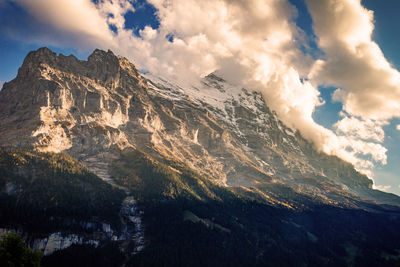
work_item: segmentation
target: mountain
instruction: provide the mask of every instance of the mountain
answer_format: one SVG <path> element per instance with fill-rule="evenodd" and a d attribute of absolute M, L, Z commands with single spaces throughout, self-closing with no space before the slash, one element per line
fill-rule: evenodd
<path fill-rule="evenodd" d="M 116 56 L 110 51 L 95 50 L 85 62 L 71 56 L 58 55 L 45 47 L 28 53 L 15 79 L 5 84 L 0 92 L 0 144 L 3 148 L 0 160 L 1 209 L 8 215 L 0 222 L 5 231 L 13 230 L 24 234 L 32 246 L 49 251 L 43 261 L 45 265 L 51 266 L 62 259 L 66 266 L 78 259 L 82 265 L 97 259 L 96 265 L 107 265 L 113 258 L 113 265 L 230 265 L 361 265 L 377 263 L 391 265 L 400 261 L 399 227 L 400 223 L 400 197 L 372 189 L 372 181 L 345 161 L 318 151 L 300 133 L 285 126 L 268 106 L 260 92 L 231 85 L 215 72 L 204 77 L 198 85 L 185 87 L 149 73 L 143 75 L 125 58 Z M 28 212 L 25 217 L 11 212 L 11 205 Z M 37 215 L 40 220 L 31 222 L 30 217 Z M 49 240 L 56 240 L 56 245 L 48 246 Z"/>

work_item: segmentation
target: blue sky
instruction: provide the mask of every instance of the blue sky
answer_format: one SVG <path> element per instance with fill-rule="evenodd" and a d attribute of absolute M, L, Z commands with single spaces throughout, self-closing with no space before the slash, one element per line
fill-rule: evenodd
<path fill-rule="evenodd" d="M 354 12 L 335 10 L 350 25 L 354 25 L 354 32 L 348 35 L 335 30 L 342 29 L 340 22 L 330 21 L 328 27 L 322 22 L 332 14 L 321 14 L 331 11 L 316 1 L 291 0 L 286 4 L 270 7 L 277 15 L 272 18 L 263 17 L 264 13 L 250 8 L 259 0 L 252 0 L 240 8 L 222 1 L 211 10 L 212 1 L 207 1 L 201 6 L 195 1 L 173 1 L 175 5 L 170 6 L 155 0 L 150 4 L 144 0 L 127 2 L 117 8 L 106 5 L 107 1 L 87 1 L 82 7 L 82 15 L 72 11 L 64 16 L 76 16 L 77 20 L 85 18 L 85 22 L 73 24 L 49 15 L 41 9 L 40 3 L 49 4 L 46 0 L 39 0 L 37 5 L 23 0 L 18 1 L 0 0 L 0 83 L 13 79 L 24 58 L 29 51 L 46 46 L 59 53 L 72 54 L 85 60 L 94 48 L 110 49 L 134 61 L 141 69 L 150 70 L 158 74 L 173 77 L 191 77 L 221 68 L 228 75 L 233 72 L 229 65 L 237 66 L 244 73 L 250 68 L 260 69 L 267 76 L 261 69 L 272 65 L 263 63 L 267 61 L 288 67 L 284 70 L 279 70 L 278 74 L 288 78 L 289 69 L 295 69 L 302 80 L 310 80 L 310 83 L 297 84 L 299 90 L 309 90 L 309 97 L 304 102 L 310 101 L 311 109 L 281 95 L 272 104 L 284 121 L 307 133 L 317 123 L 348 142 L 363 140 L 362 146 L 379 150 L 387 149 L 385 161 L 378 153 L 343 155 L 350 160 L 360 159 L 356 165 L 364 166 L 370 161 L 374 166 L 372 171 L 376 185 L 380 188 L 400 195 L 400 131 L 396 129 L 400 115 L 396 109 L 386 112 L 386 106 L 367 98 L 366 90 L 373 90 L 375 99 L 387 82 L 369 89 L 356 87 L 356 81 L 341 80 L 329 71 L 329 66 L 345 68 L 334 60 L 336 53 L 345 55 L 342 64 L 356 60 L 341 47 L 319 42 L 319 40 L 328 40 L 333 44 L 346 37 L 349 44 L 365 42 L 367 47 L 376 43 L 384 56 L 372 55 L 371 60 L 387 60 L 395 71 L 400 69 L 400 55 L 397 49 L 400 45 L 400 30 L 397 12 L 400 7 L 400 2 L 396 0 L 364 0 L 360 3 L 367 9 L 374 12 L 372 40 L 368 40 L 366 18 L 366 14 L 356 0 L 340 0 L 344 6 L 351 4 Z M 278 58 L 262 51 L 260 30 L 269 36 L 277 32 L 291 36 L 296 43 L 275 48 L 281 54 L 289 45 L 296 57 Z M 279 110 L 283 99 L 289 103 L 285 110 L 293 108 L 300 117 L 298 121 L 312 113 L 313 124 L 295 124 Z M 243 9 L 248 13 L 243 14 L 244 21 L 234 22 L 242 27 L 236 31 L 209 28 L 231 26 L 228 19 L 221 22 L 218 18 L 224 14 L 219 8 L 240 18 Z M 345 127 L 338 130 L 338 122 L 345 117 L 366 127 L 367 136 L 361 136 Z M 230 45 L 232 35 L 243 38 L 242 45 L 246 45 L 246 53 Z M 262 84 L 258 81 L 243 82 L 243 86 L 263 86 L 267 96 L 276 96 L 270 92 L 266 81 Z M 371 112 L 359 102 L 351 100 L 358 94 L 364 97 L 363 101 L 371 101 Z M 325 60 L 326 71 L 312 71 L 318 60 Z M 242 59 L 239 63 L 224 55 L 219 51 L 226 51 Z M 373 138 L 372 128 L 379 134 L 381 128 L 385 134 L 385 139 Z M 264 21 L 256 20 L 247 24 L 248 16 L 253 14 L 262 17 Z M 251 48 L 257 52 L 256 58 L 267 58 L 264 62 L 259 62 L 248 53 Z M 49 11 L 59 8 L 63 17 L 63 3 L 69 4 L 61 0 L 58 6 L 49 7 Z M 319 91 L 323 106 L 315 102 L 315 90 Z M 373 76 L 375 68 L 371 67 L 364 70 L 366 76 Z M 294 24 L 296 29 L 286 27 L 284 20 Z M 350 69 L 356 77 L 363 77 L 363 73 Z M 247 60 L 255 65 L 245 66 L 241 63 Z M 310 134 L 310 140 L 320 140 L 318 136 Z M 352 40 L 359 32 L 361 41 Z M 337 92 L 338 87 L 344 90 L 344 95 Z M 192 65 L 185 65 L 187 61 L 198 62 Z M 386 74 L 393 72 L 387 65 Z M 330 36 L 330 31 L 336 32 L 336 36 Z M 387 112 L 385 116 L 379 114 Z"/>

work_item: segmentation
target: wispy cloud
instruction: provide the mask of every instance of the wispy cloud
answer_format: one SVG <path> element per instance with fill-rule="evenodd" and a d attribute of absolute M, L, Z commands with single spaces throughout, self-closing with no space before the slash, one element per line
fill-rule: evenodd
<path fill-rule="evenodd" d="M 380 190 L 381 191 L 385 191 L 385 192 L 389 190 L 391 187 L 390 185 L 374 185 L 374 189 Z"/>
<path fill-rule="evenodd" d="M 384 141 L 385 134 L 382 128 L 382 126 L 390 124 L 386 121 L 378 120 L 371 120 L 369 119 L 365 120 L 361 118 L 355 117 L 351 117 L 347 115 L 343 115 L 343 118 L 334 125 L 338 133 L 344 135 L 353 137 L 355 139 L 371 140 L 380 143 Z"/>

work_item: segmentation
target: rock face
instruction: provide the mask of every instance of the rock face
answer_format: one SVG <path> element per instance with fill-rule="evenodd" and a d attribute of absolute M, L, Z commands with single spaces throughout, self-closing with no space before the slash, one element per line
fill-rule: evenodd
<path fill-rule="evenodd" d="M 108 163 L 115 159 L 114 151 L 130 148 L 139 149 L 159 159 L 171 159 L 182 162 L 221 185 L 246 187 L 249 191 L 262 192 L 270 197 L 279 197 L 280 192 L 271 190 L 271 184 L 282 184 L 324 202 L 347 206 L 356 206 L 361 197 L 393 204 L 400 204 L 396 196 L 372 190 L 372 181 L 354 170 L 353 166 L 337 158 L 319 152 L 297 132 L 285 126 L 266 105 L 262 95 L 258 92 L 232 86 L 214 73 L 204 78 L 200 87 L 182 88 L 172 82 L 150 74 L 141 75 L 134 65 L 124 58 L 116 56 L 110 51 L 95 50 L 86 61 L 81 61 L 72 56 L 57 55 L 45 47 L 28 54 L 15 79 L 4 85 L 0 95 L 0 144 L 4 146 L 15 146 L 32 147 L 40 151 L 67 152 L 78 158 L 97 174 L 105 180 L 110 178 L 107 171 Z"/>
<path fill-rule="evenodd" d="M 115 146 L 123 148 L 129 145 L 124 134 L 118 127 L 129 121 L 128 112 L 132 99 L 131 91 L 143 87 L 143 83 L 137 70 L 123 59 L 119 59 L 110 52 L 96 50 L 86 62 L 82 62 L 73 57 L 58 56 L 46 48 L 42 48 L 35 52 L 30 53 L 19 70 L 17 78 L 5 86 L 2 92 L 0 110 L 2 118 L 1 132 L 5 134 L 1 142 L 10 145 L 32 145 L 39 150 L 57 152 L 69 150 L 77 153 L 94 149 Z M 127 90 L 120 90 L 122 85 Z"/>

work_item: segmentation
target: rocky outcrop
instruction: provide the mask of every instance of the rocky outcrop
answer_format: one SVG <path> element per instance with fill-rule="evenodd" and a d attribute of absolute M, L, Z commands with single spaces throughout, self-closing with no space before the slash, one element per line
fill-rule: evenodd
<path fill-rule="evenodd" d="M 128 112 L 132 96 L 131 91 L 143 89 L 142 79 L 132 64 L 126 65 L 124 59 L 119 59 L 110 52 L 97 50 L 89 57 L 88 61 L 80 61 L 73 57 L 58 56 L 45 47 L 28 55 L 19 71 L 16 79 L 4 85 L 0 99 L 0 112 L 2 119 L 0 129 L 3 134 L 2 143 L 8 145 L 32 145 L 39 150 L 59 152 L 69 150 L 78 154 L 83 151 L 88 151 L 112 147 L 124 148 L 129 145 L 124 134 L 118 127 L 128 121 Z M 124 76 L 129 76 L 129 81 L 118 81 Z M 126 89 L 120 90 L 123 85 Z"/>

